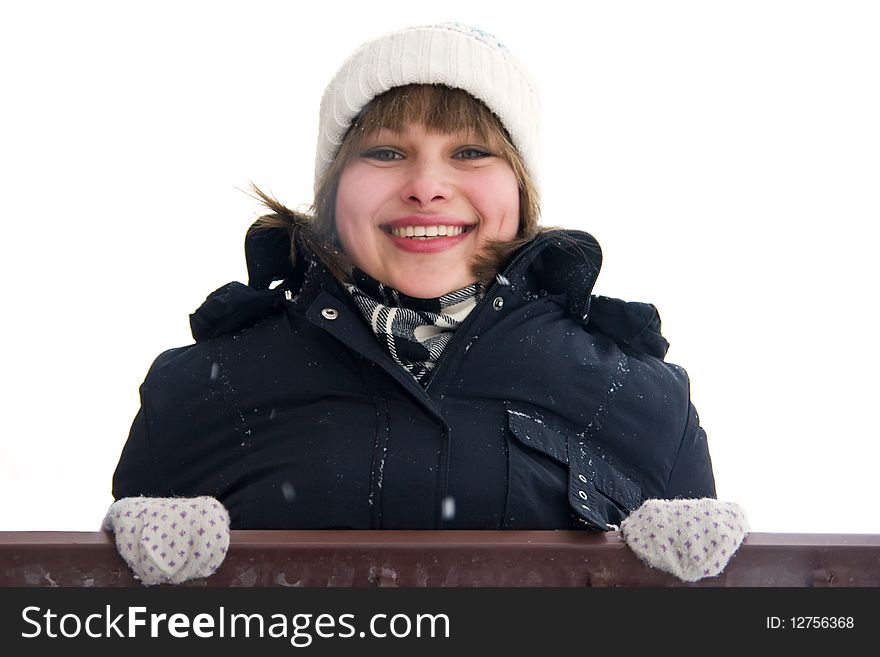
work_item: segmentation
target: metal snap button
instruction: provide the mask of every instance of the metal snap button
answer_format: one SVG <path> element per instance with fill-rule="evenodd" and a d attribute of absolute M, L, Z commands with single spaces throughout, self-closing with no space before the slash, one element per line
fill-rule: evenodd
<path fill-rule="evenodd" d="M 587 481 L 586 477 L 582 474 L 578 474 L 578 478 L 583 482 L 586 483 Z"/>
<path fill-rule="evenodd" d="M 587 500 L 588 498 L 587 494 L 582 490 L 580 490 L 579 489 L 578 494 L 583 500 Z"/>
<path fill-rule="evenodd" d="M 502 309 L 504 302 L 503 298 L 500 295 L 493 300 L 493 308 L 497 311 Z"/>
<path fill-rule="evenodd" d="M 338 310 L 329 307 L 322 309 L 321 313 L 324 318 L 328 320 L 333 320 L 337 319 L 338 315 Z"/>

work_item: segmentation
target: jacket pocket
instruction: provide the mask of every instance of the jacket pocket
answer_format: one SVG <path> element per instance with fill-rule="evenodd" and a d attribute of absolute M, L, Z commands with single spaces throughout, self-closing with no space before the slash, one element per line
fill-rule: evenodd
<path fill-rule="evenodd" d="M 606 531 L 615 527 L 642 503 L 640 486 L 609 463 L 600 449 L 582 436 L 570 430 L 561 430 L 533 410 L 507 404 L 509 459 L 508 499 L 503 527 L 508 528 L 550 528 L 551 523 L 557 528 L 571 526 L 571 518 L 591 528 Z"/>

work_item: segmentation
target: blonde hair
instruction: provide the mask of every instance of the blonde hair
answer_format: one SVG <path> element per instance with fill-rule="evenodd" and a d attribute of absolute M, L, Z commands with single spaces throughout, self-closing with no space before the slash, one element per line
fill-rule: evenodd
<path fill-rule="evenodd" d="M 509 162 L 515 174 L 519 190 L 520 217 L 517 238 L 508 242 L 490 242 L 471 266 L 475 279 L 485 284 L 489 282 L 507 259 L 520 247 L 545 229 L 539 228 L 540 211 L 537 191 L 526 170 L 525 164 L 499 119 L 480 101 L 463 90 L 435 84 L 412 84 L 393 88 L 373 99 L 352 122 L 334 158 L 316 187 L 316 196 L 309 215 L 290 210 L 252 184 L 253 191 L 274 214 L 260 217 L 252 230 L 289 226 L 291 234 L 291 256 L 295 261 L 297 241 L 305 243 L 340 281 L 350 281 L 352 263 L 343 250 L 335 226 L 335 203 L 340 177 L 347 164 L 358 156 L 363 138 L 381 129 L 400 131 L 409 123 L 416 123 L 431 131 L 446 134 L 462 131 L 473 132 L 488 143 L 494 144 L 503 158 Z"/>

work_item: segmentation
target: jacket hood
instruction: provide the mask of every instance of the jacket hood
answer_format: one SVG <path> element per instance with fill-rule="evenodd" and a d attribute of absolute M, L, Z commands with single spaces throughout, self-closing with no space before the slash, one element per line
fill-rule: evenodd
<path fill-rule="evenodd" d="M 519 294 L 526 295 L 539 290 L 565 297 L 568 310 L 584 324 L 607 335 L 632 350 L 663 358 L 669 343 L 661 336 L 659 315 L 654 305 L 591 295 L 601 267 L 602 253 L 598 242 L 589 233 L 573 230 L 553 230 L 539 235 L 515 254 L 501 273 Z M 288 215 L 274 215 L 275 225 L 269 228 L 252 225 L 245 238 L 245 250 L 248 272 L 248 285 L 231 282 L 214 291 L 190 317 L 193 336 L 197 342 L 247 328 L 283 304 L 286 296 L 300 290 L 306 270 L 317 261 L 310 252 L 298 246 L 295 264 L 291 257 L 291 236 L 303 227 L 305 221 L 292 213 Z"/>

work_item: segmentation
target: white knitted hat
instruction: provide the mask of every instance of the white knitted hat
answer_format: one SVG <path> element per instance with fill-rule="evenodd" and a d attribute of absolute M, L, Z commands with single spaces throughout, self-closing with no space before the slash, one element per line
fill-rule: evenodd
<path fill-rule="evenodd" d="M 352 121 L 373 98 L 395 87 L 411 84 L 441 84 L 464 90 L 483 102 L 500 119 L 524 161 L 529 176 L 537 187 L 538 131 L 539 103 L 536 87 L 531 77 L 494 36 L 475 28 L 457 23 L 407 28 L 364 43 L 347 59 L 326 88 L 321 103 L 315 174 L 315 187 L 334 158 Z"/>

